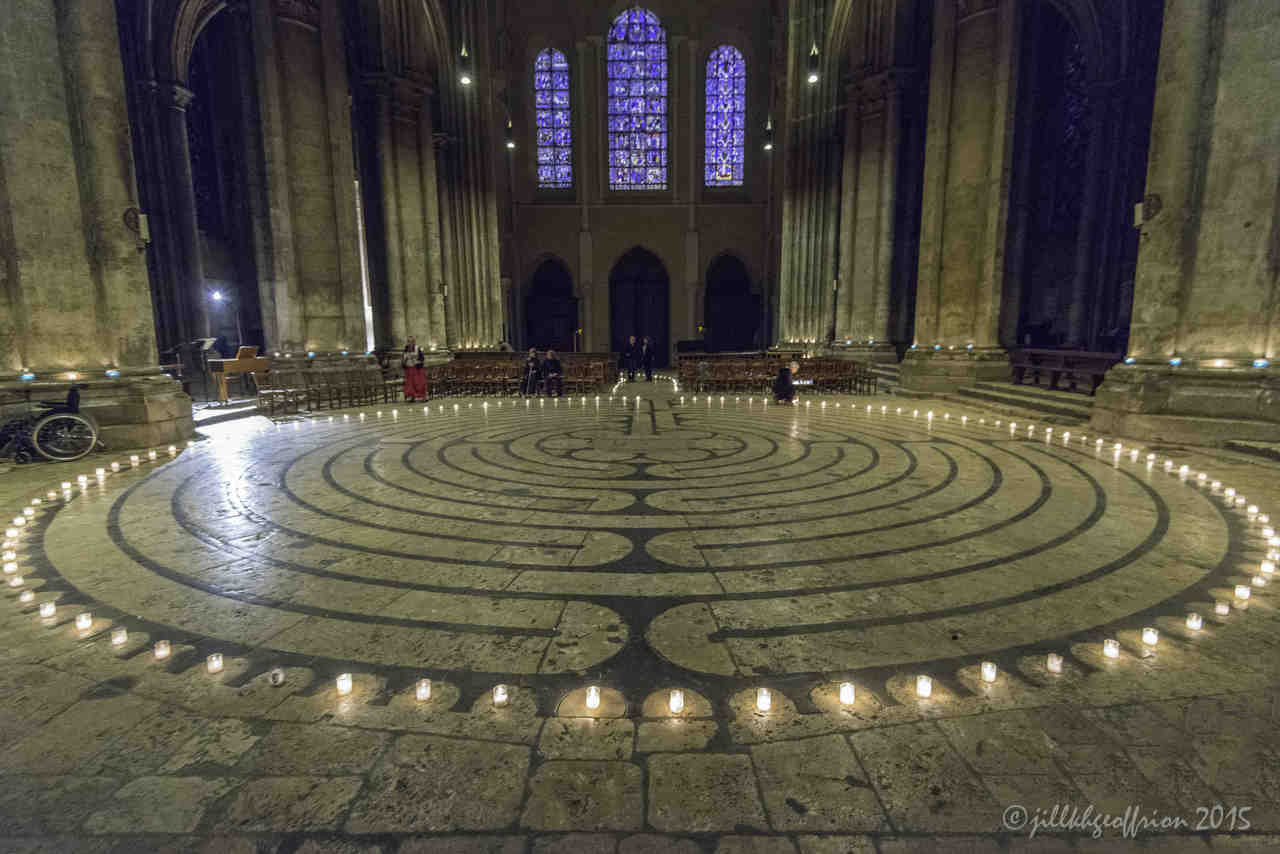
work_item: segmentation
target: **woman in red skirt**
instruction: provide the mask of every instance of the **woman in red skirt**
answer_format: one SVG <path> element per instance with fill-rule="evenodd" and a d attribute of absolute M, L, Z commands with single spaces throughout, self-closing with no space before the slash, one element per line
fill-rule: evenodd
<path fill-rule="evenodd" d="M 410 336 L 407 340 L 402 356 L 404 379 L 403 393 L 406 401 L 426 400 L 428 391 L 424 367 L 425 355 L 422 349 L 416 343 L 416 337 Z"/>

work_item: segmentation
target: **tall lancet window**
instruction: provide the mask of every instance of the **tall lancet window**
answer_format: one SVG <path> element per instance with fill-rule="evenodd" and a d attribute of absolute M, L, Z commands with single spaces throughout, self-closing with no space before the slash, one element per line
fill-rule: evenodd
<path fill-rule="evenodd" d="M 609 187 L 614 190 L 663 190 L 667 188 L 668 172 L 667 77 L 668 73 L 666 34 L 658 18 L 650 11 L 637 7 L 624 12 L 615 19 L 608 35 L 607 53 L 609 146 Z"/>
<path fill-rule="evenodd" d="M 742 186 L 744 165 L 746 84 L 745 61 L 741 53 L 732 46 L 722 45 L 711 53 L 706 66 L 705 125 L 705 185 L 709 187 Z"/>
<path fill-rule="evenodd" d="M 534 80 L 536 131 L 536 157 L 538 184 L 540 188 L 572 188 L 572 143 L 569 77 L 569 66 L 562 51 L 548 48 L 538 54 L 535 61 Z"/>

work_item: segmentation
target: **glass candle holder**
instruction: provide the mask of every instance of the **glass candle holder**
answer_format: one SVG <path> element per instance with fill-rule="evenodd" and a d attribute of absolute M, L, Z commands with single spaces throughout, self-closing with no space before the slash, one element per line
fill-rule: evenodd
<path fill-rule="evenodd" d="M 111 471 L 114 473 L 119 472 L 120 468 L 120 463 L 113 461 L 110 465 Z"/>
<path fill-rule="evenodd" d="M 87 631 L 92 627 L 93 621 L 93 617 L 91 613 L 87 612 L 82 612 L 75 617 L 75 626 L 78 631 Z"/>
<path fill-rule="evenodd" d="M 157 452 L 153 449 L 148 451 L 148 460 L 155 460 L 157 457 Z"/>
<path fill-rule="evenodd" d="M 56 604 L 52 602 L 45 602 L 40 605 L 39 610 L 40 617 L 46 619 L 53 618 L 56 614 Z"/>
<path fill-rule="evenodd" d="M 758 687 L 756 697 L 756 707 L 759 712 L 768 712 L 771 708 L 771 695 L 769 689 L 764 687 Z"/>
<path fill-rule="evenodd" d="M 1149 646 L 1154 646 L 1158 644 L 1159 636 L 1158 630 L 1153 627 L 1144 627 L 1142 630 L 1142 643 Z"/>
<path fill-rule="evenodd" d="M 492 693 L 492 701 L 495 706 L 503 706 L 508 702 L 509 696 L 508 687 L 504 684 L 499 684 L 494 686 Z"/>
<path fill-rule="evenodd" d="M 672 715 L 680 715 L 684 709 L 685 703 L 683 691 L 680 689 L 671 689 L 668 696 L 668 706 L 669 710 Z"/>
<path fill-rule="evenodd" d="M 1248 600 L 1251 595 L 1251 591 L 1249 585 L 1236 585 L 1234 589 L 1235 598 L 1242 600 Z"/>
<path fill-rule="evenodd" d="M 854 704 L 855 699 L 855 688 L 852 682 L 845 682 L 840 685 L 839 692 L 839 699 L 841 704 L 846 706 Z"/>
<path fill-rule="evenodd" d="M 19 575 L 12 575 L 8 581 L 8 585 L 12 588 L 16 588 L 21 587 L 24 583 L 24 578 Z"/>
<path fill-rule="evenodd" d="M 154 646 L 154 658 L 161 660 L 166 659 L 170 656 L 171 650 L 170 640 L 158 640 Z"/>
<path fill-rule="evenodd" d="M 111 642 L 113 646 L 120 646 L 126 643 L 128 639 L 128 630 L 124 627 L 116 627 L 112 629 L 111 636 Z"/>
<path fill-rule="evenodd" d="M 983 661 L 981 664 L 981 677 L 984 682 L 991 683 L 996 680 L 998 673 L 998 668 L 996 663 L 991 661 Z"/>
<path fill-rule="evenodd" d="M 929 698 L 932 693 L 932 677 L 925 675 L 918 675 L 916 678 L 916 695 L 922 698 Z"/>
<path fill-rule="evenodd" d="M 1215 604 L 1215 614 L 1219 616 L 1227 616 L 1230 612 L 1230 603 L 1223 601 L 1217 601 Z"/>
<path fill-rule="evenodd" d="M 207 656 L 206 663 L 207 673 L 214 674 L 221 672 L 223 668 L 223 655 L 220 653 L 213 653 Z"/>
<path fill-rule="evenodd" d="M 346 695 L 350 694 L 353 688 L 353 681 L 351 673 L 342 673 L 337 676 L 336 681 L 336 690 L 339 695 Z"/>
<path fill-rule="evenodd" d="M 21 593 L 19 597 L 19 601 L 24 604 L 31 603 L 34 599 L 34 592 L 30 590 L 26 590 Z"/>
<path fill-rule="evenodd" d="M 418 701 L 425 701 L 431 699 L 432 683 L 429 678 L 418 679 L 415 688 L 415 696 Z"/>
<path fill-rule="evenodd" d="M 1192 612 L 1187 614 L 1186 619 L 1186 628 L 1193 630 L 1200 630 L 1203 625 L 1203 619 L 1198 613 Z"/>
<path fill-rule="evenodd" d="M 593 710 L 599 708 L 601 696 L 599 686 L 588 686 L 586 693 L 586 707 Z"/>
<path fill-rule="evenodd" d="M 1103 655 L 1110 658 L 1118 658 L 1120 650 L 1118 640 L 1109 638 L 1104 640 L 1103 645 Z"/>

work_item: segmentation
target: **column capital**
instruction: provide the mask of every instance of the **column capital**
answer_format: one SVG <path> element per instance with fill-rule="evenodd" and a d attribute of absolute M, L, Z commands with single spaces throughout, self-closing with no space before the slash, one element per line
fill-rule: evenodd
<path fill-rule="evenodd" d="M 140 84 L 144 92 L 157 101 L 160 105 L 181 111 L 184 111 L 194 98 L 194 92 L 179 83 L 148 80 Z"/>
<path fill-rule="evenodd" d="M 360 82 L 363 95 L 389 99 L 392 106 L 393 117 L 407 121 L 415 121 L 425 107 L 425 100 L 435 93 L 431 80 L 384 72 L 374 72 L 361 75 Z"/>

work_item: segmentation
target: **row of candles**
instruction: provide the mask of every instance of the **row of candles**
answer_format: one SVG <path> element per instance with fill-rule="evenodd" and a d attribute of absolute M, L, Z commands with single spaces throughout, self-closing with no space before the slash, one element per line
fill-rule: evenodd
<path fill-rule="evenodd" d="M 1252 578 L 1251 586 L 1262 587 L 1275 572 L 1276 561 L 1280 559 L 1280 537 L 1270 525 L 1270 518 L 1229 486 L 1221 492 L 1228 506 L 1245 507 L 1249 520 L 1261 526 L 1260 533 L 1268 547 L 1267 556 L 1259 565 L 1259 573 Z M 5 531 L 3 566 L 10 587 L 21 587 L 24 582 L 16 562 L 16 540 L 43 500 L 35 498 Z M 669 689 L 668 708 L 673 715 L 680 715 L 686 706 L 682 689 Z M 916 695 L 928 699 L 933 694 L 933 678 L 920 673 L 915 680 Z M 756 691 L 756 710 L 768 713 L 772 706 L 772 695 L 769 688 L 761 686 Z M 995 683 L 998 678 L 998 665 L 992 661 L 981 661 L 980 676 L 984 683 Z M 853 682 L 842 682 L 838 691 L 840 703 L 847 706 L 854 704 L 856 693 Z M 510 696 L 510 686 L 499 684 L 492 688 L 492 702 L 495 707 L 505 706 Z M 351 673 L 342 673 L 334 680 L 338 695 L 349 695 L 354 687 Z M 1064 659 L 1060 654 L 1051 652 L 1046 654 L 1045 667 L 1049 673 L 1063 673 Z M 415 682 L 415 697 L 421 701 L 429 700 L 432 695 L 432 680 L 424 678 Z M 1141 630 L 1141 641 L 1145 648 L 1154 648 L 1160 642 L 1158 629 L 1148 626 Z M 206 669 L 211 675 L 222 672 L 224 665 L 223 653 L 210 653 L 206 659 Z M 86 634 L 93 628 L 93 614 L 87 611 L 77 614 L 74 623 L 78 631 Z M 601 695 L 599 685 L 587 686 L 585 703 L 588 709 L 599 708 Z M 1120 644 L 1116 638 L 1105 638 L 1101 650 L 1106 658 L 1120 657 Z M 169 640 L 160 639 L 154 644 L 153 653 L 157 660 L 169 659 L 172 649 Z M 113 646 L 123 646 L 128 640 L 128 630 L 122 626 L 114 626 L 109 635 Z M 1203 617 L 1194 611 L 1186 614 L 1185 625 L 1190 631 L 1203 630 Z M 54 601 L 40 603 L 38 611 L 43 620 L 56 618 L 57 607 Z M 1250 585 L 1238 584 L 1232 592 L 1241 604 L 1251 598 Z M 285 680 L 283 668 L 275 667 L 268 673 L 271 684 L 282 685 Z M 1219 599 L 1214 606 L 1215 615 L 1230 615 L 1231 605 Z M 1190 468 L 1185 464 L 1178 467 L 1178 475 L 1184 483 L 1191 477 Z M 24 590 L 18 600 L 23 603 L 34 601 L 34 591 Z M 1117 461 L 1124 451 L 1123 443 L 1115 442 L 1112 451 Z M 64 501 L 71 498 L 71 483 L 63 481 L 62 486 Z M 1148 452 L 1145 459 L 1148 470 L 1153 468 L 1157 455 Z M 1206 472 L 1198 472 L 1195 479 L 1201 486 L 1209 480 Z M 1137 448 L 1130 448 L 1129 457 L 1135 463 L 1142 454 Z M 1172 473 L 1175 463 L 1167 458 L 1163 465 L 1164 471 Z M 105 468 L 98 468 L 95 475 L 100 484 L 106 477 Z M 89 475 L 79 475 L 77 479 L 82 490 L 86 487 Z M 1221 487 L 1220 481 L 1214 479 L 1209 486 L 1215 495 Z M 131 468 L 140 465 L 140 456 L 132 455 L 129 460 Z M 1044 430 L 1045 442 L 1052 441 L 1053 427 Z M 157 460 L 158 452 L 154 449 L 148 452 L 148 461 Z M 1070 443 L 1071 431 L 1063 431 L 1063 444 Z M 1106 442 L 1099 437 L 1094 443 L 1098 452 Z M 121 464 L 114 461 L 110 467 L 113 472 L 120 472 Z M 1017 430 L 1017 423 L 1010 421 L 1009 431 L 1012 436 Z M 177 446 L 169 445 L 168 452 L 171 457 L 177 454 Z M 1034 436 L 1035 425 L 1027 425 L 1027 436 Z M 928 410 L 925 421 L 932 423 L 935 414 Z M 996 419 L 993 427 L 1002 427 L 1002 419 Z M 57 491 L 49 491 L 49 499 L 57 498 Z M 881 406 L 881 415 L 887 415 L 888 406 Z M 968 416 L 961 416 L 961 425 L 967 425 Z M 1080 434 L 1081 444 L 1087 443 L 1087 435 Z M 911 412 L 914 419 L 920 414 L 917 408 Z M 896 407 L 896 414 L 902 414 L 903 407 Z M 392 409 L 392 417 L 398 417 L 398 410 Z M 944 413 L 944 420 L 950 421 L 950 413 Z M 866 412 L 871 414 L 873 406 L 867 405 Z M 360 413 L 359 418 L 363 422 L 366 413 Z M 986 419 L 981 417 L 978 422 L 985 425 Z M 635 397 L 637 407 L 641 398 Z M 828 406 L 824 400 L 820 408 Z M 487 400 L 481 407 L 487 409 Z M 424 407 L 424 416 L 430 407 Z"/>

